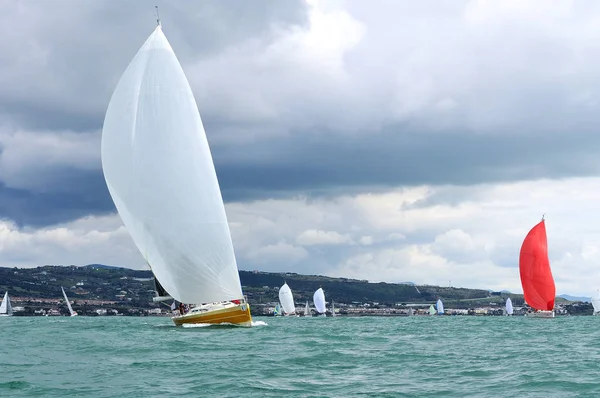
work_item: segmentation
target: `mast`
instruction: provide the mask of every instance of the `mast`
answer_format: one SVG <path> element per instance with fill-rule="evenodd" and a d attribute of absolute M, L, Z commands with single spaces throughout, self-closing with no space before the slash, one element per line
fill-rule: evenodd
<path fill-rule="evenodd" d="M 157 5 L 155 6 L 156 12 L 156 16 L 157 26 L 161 26 L 159 12 L 158 6 Z"/>

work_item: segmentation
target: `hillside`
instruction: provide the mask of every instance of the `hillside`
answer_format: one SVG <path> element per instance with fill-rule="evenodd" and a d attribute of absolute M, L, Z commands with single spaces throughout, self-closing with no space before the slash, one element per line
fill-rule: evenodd
<path fill-rule="evenodd" d="M 500 293 L 491 293 L 487 290 L 432 286 L 418 286 L 410 284 L 376 283 L 351 279 L 289 273 L 272 273 L 253 271 L 240 271 L 240 277 L 245 293 L 251 303 L 266 303 L 278 300 L 278 289 L 285 281 L 292 287 L 297 302 L 311 301 L 313 292 L 320 287 L 325 290 L 328 300 L 332 299 L 339 303 L 378 303 L 382 305 L 391 305 L 408 302 L 434 302 L 439 296 L 447 302 L 466 303 L 479 300 L 487 301 L 500 297 Z M 8 289 L 11 295 L 35 298 L 60 298 L 60 287 L 63 286 L 73 300 L 84 299 L 128 301 L 133 305 L 144 307 L 150 303 L 154 294 L 151 271 L 131 269 L 94 264 L 82 267 L 72 266 L 45 266 L 27 269 L 9 268 L 0 268 L 0 293 Z M 519 302 L 520 295 L 510 295 Z"/>

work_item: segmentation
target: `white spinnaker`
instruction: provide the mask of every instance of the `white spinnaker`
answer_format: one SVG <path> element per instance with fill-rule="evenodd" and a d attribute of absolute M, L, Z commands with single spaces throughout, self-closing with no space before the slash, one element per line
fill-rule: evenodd
<path fill-rule="evenodd" d="M 442 302 L 441 299 L 438 299 L 436 303 L 436 307 L 438 315 L 439 314 L 444 314 L 444 307 Z"/>
<path fill-rule="evenodd" d="M 279 293 L 279 299 L 282 306 L 286 314 L 290 314 L 295 313 L 295 306 L 292 292 L 287 283 L 283 283 L 285 284 L 280 288 Z"/>
<path fill-rule="evenodd" d="M 512 302 L 510 297 L 508 297 L 506 301 L 506 311 L 508 315 L 512 315 L 513 313 L 513 307 Z"/>
<path fill-rule="evenodd" d="M 321 287 L 320 289 L 316 290 L 313 296 L 313 300 L 316 311 L 321 314 L 326 312 L 326 306 L 324 293 Z"/>
<path fill-rule="evenodd" d="M 104 121 L 101 149 L 103 171 L 109 190 L 120 216 L 139 250 L 150 265 L 155 276 L 175 300 L 192 304 L 223 301 L 242 298 L 241 286 L 226 215 L 208 143 L 193 94 L 182 68 L 159 25 L 136 54 L 121 78 L 111 98 Z"/>
<path fill-rule="evenodd" d="M 74 312 L 68 299 L 63 287 L 61 285 L 62 294 L 63 292 L 64 299 L 67 305 L 71 316 L 75 313 Z"/>

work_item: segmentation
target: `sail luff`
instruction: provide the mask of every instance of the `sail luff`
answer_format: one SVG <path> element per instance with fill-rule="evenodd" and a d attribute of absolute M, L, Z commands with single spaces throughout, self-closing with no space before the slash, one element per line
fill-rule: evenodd
<path fill-rule="evenodd" d="M 108 188 L 120 216 L 138 248 L 152 266 L 153 273 L 164 289 L 177 301 L 194 304 L 224 301 L 243 298 L 238 270 L 222 198 L 209 146 L 193 94 L 183 70 L 163 32 L 161 26 L 157 26 L 130 63 L 120 80 L 111 98 L 106 114 L 102 133 L 101 154 L 103 171 Z"/>
<path fill-rule="evenodd" d="M 552 310 L 554 308 L 555 294 L 555 284 L 550 267 L 547 248 L 547 238 L 545 225 L 545 221 L 543 220 L 531 229 L 524 240 L 521 248 L 519 262 L 520 274 L 525 300 L 532 308 L 544 311 Z"/>

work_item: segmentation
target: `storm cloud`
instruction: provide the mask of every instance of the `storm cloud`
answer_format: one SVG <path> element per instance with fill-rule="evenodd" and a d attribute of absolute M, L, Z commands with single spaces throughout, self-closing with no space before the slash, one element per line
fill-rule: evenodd
<path fill-rule="evenodd" d="M 379 274 L 384 281 L 420 279 L 413 267 L 443 268 L 441 275 L 464 272 L 464 283 L 494 284 L 489 278 L 514 275 L 514 247 L 527 228 L 511 226 L 527 217 L 522 208 L 536 214 L 527 219 L 527 227 L 545 211 L 561 213 L 561 221 L 584 220 L 578 213 L 569 215 L 563 196 L 578 196 L 581 210 L 596 201 L 593 183 L 599 171 L 600 51 L 600 4 L 568 1 L 431 1 L 400 3 L 396 1 L 233 1 L 191 3 L 158 1 L 163 27 L 193 88 L 210 143 L 241 267 L 271 270 L 291 270 L 361 277 Z M 120 261 L 129 266 L 142 266 L 132 243 L 121 228 L 102 175 L 99 144 L 104 114 L 113 89 L 132 57 L 156 25 L 154 6 L 133 1 L 6 1 L 0 2 L 0 20 L 6 33 L 0 36 L 0 216 L 0 250 L 12 255 L 0 256 L 0 266 L 15 261 L 30 266 L 40 259 L 19 255 L 36 243 L 47 248 L 54 262 L 72 256 L 83 262 L 86 254 L 65 241 L 85 242 L 86 253 L 118 245 L 120 256 L 90 258 L 89 262 Z M 567 253 L 584 261 L 595 258 L 589 248 L 597 234 L 587 221 L 585 238 L 557 245 L 556 262 L 570 264 Z M 489 210 L 493 234 L 484 227 L 482 208 Z M 515 288 L 514 281 L 497 287 Z M 474 266 L 482 272 L 469 275 Z"/>

